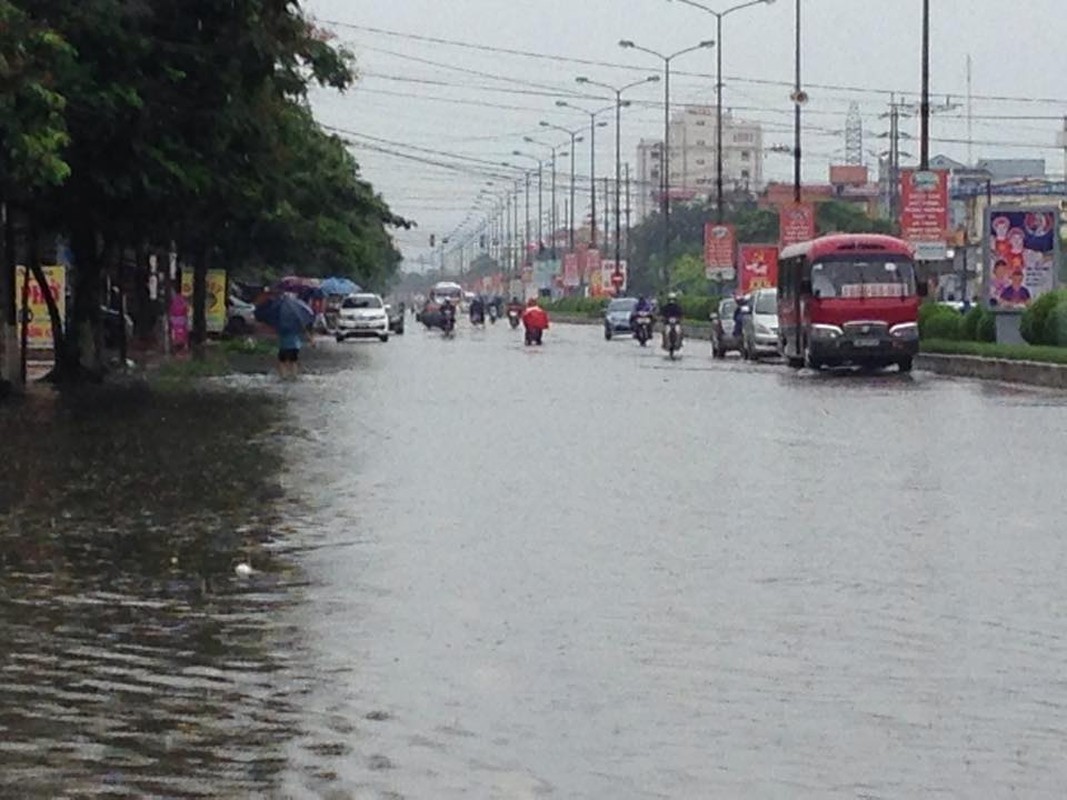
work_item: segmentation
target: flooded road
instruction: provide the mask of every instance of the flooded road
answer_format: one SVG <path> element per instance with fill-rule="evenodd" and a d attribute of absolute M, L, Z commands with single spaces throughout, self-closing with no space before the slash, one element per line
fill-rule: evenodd
<path fill-rule="evenodd" d="M 706 343 L 690 342 L 680 363 L 628 341 L 604 342 L 598 327 L 554 327 L 541 350 L 524 349 L 518 335 L 500 326 L 447 341 L 412 328 L 386 345 L 356 344 L 353 368 L 284 386 L 253 376 L 228 383 L 282 399 L 288 416 L 261 418 L 263 479 L 232 494 L 191 487 L 210 514 L 154 517 L 150 499 L 114 523 L 93 506 L 28 555 L 0 564 L 0 796 L 247 796 L 360 798 L 1059 797 L 1067 780 L 1066 547 L 1055 486 L 1067 458 L 1063 395 L 917 376 L 834 376 L 710 360 Z M 44 516 L 21 510 L 4 542 L 40 541 Z M 87 534 L 108 524 L 117 529 L 104 540 L 162 544 L 124 548 Z M 247 580 L 232 574 L 239 558 L 257 569 Z M 186 550 L 172 554 L 168 526 Z"/>

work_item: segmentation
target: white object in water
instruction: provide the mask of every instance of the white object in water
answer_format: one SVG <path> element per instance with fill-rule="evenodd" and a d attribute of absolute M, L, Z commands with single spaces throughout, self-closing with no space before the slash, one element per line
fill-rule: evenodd
<path fill-rule="evenodd" d="M 245 578 L 250 577 L 254 572 L 253 568 L 248 563 L 242 562 L 235 566 L 235 572 L 238 577 Z"/>

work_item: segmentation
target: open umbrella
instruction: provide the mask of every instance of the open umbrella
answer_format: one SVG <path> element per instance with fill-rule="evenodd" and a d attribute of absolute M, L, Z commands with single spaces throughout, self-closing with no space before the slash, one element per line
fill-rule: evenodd
<path fill-rule="evenodd" d="M 326 295 L 348 295 L 357 293 L 361 291 L 361 287 L 349 279 L 340 277 L 330 277 L 323 280 L 318 288 Z"/>
<path fill-rule="evenodd" d="M 285 294 L 273 298 L 256 307 L 254 315 L 257 320 L 275 328 L 280 335 L 299 333 L 307 329 L 314 320 L 314 311 L 303 301 L 289 294 Z"/>

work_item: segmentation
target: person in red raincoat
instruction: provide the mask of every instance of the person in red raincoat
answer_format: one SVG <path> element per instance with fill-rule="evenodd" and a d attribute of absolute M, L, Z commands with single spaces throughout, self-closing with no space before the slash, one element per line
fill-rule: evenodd
<path fill-rule="evenodd" d="M 528 302 L 522 318 L 526 334 L 526 344 L 542 344 L 542 334 L 549 326 L 549 318 L 547 312 L 539 306 L 535 298 L 531 298 Z"/>

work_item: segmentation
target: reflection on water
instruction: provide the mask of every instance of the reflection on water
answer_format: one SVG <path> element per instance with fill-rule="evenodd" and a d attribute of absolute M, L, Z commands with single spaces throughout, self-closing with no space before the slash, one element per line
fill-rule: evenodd
<path fill-rule="evenodd" d="M 94 391 L 75 400 L 47 396 L 0 409 L 0 440 L 5 444 L 0 469 L 0 791 L 1 796 L 237 796 L 271 791 L 283 764 L 282 747 L 291 727 L 300 682 L 271 680 L 284 668 L 293 632 L 280 627 L 277 608 L 290 603 L 297 578 L 273 539 L 281 453 L 271 443 L 284 421 L 274 400 L 248 393 L 158 394 L 127 388 Z M 234 573 L 235 562 L 252 561 L 258 572 L 244 581 Z"/>

